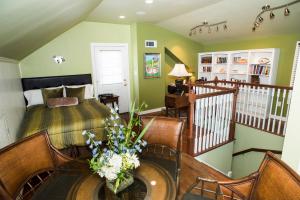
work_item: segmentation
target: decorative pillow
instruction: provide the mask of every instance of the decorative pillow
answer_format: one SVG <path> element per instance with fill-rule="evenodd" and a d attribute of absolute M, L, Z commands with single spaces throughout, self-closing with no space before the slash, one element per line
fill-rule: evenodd
<path fill-rule="evenodd" d="M 33 89 L 35 90 L 30 90 L 24 91 L 24 95 L 27 101 L 27 107 L 40 104 L 44 104 L 42 93 L 42 90 L 40 89 Z"/>
<path fill-rule="evenodd" d="M 50 108 L 60 107 L 67 106 L 71 106 L 78 105 L 78 98 L 76 97 L 63 97 L 61 98 L 48 98 L 47 101 L 47 106 Z"/>
<path fill-rule="evenodd" d="M 45 105 L 47 103 L 47 99 L 52 98 L 59 98 L 63 97 L 63 88 L 52 89 L 44 88 L 42 90 L 42 94 L 44 102 Z"/>
<path fill-rule="evenodd" d="M 77 97 L 79 102 L 82 102 L 84 99 L 85 89 L 84 85 L 83 87 L 73 88 L 69 88 L 67 87 L 65 88 L 66 92 L 66 97 Z"/>
<path fill-rule="evenodd" d="M 89 99 L 93 98 L 93 85 L 91 84 L 88 84 L 84 85 L 77 85 L 65 86 L 65 88 L 74 88 L 85 87 L 85 90 L 84 99 Z"/>

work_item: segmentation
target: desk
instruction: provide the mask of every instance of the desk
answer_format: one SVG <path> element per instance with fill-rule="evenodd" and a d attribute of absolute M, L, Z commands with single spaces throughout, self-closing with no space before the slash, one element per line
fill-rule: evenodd
<path fill-rule="evenodd" d="M 169 108 L 174 108 L 175 110 L 175 117 L 177 117 L 177 111 L 178 113 L 180 118 L 180 110 L 183 109 L 188 110 L 189 103 L 188 101 L 188 97 L 184 95 L 183 96 L 174 94 L 168 94 L 166 95 L 165 96 L 165 100 L 166 114 L 168 117 Z"/>

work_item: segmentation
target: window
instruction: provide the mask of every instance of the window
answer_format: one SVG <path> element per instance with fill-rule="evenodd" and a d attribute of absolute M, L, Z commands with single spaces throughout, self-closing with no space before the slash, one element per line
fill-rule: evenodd
<path fill-rule="evenodd" d="M 100 71 L 101 75 L 100 79 L 103 85 L 104 84 L 113 84 L 122 83 L 123 81 L 123 68 L 122 70 L 123 64 L 122 65 L 123 60 L 122 55 L 122 51 L 118 50 L 102 50 L 100 53 L 100 57 L 99 57 L 101 64 L 101 69 Z"/>

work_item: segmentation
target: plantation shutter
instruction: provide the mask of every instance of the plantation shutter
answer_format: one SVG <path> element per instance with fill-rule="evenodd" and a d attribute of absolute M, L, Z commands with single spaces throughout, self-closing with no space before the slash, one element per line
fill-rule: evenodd
<path fill-rule="evenodd" d="M 300 65 L 299 62 L 300 64 L 300 41 L 298 41 L 296 47 L 293 66 L 291 77 L 290 86 L 292 87 L 294 84 L 296 74 L 297 66 Z"/>

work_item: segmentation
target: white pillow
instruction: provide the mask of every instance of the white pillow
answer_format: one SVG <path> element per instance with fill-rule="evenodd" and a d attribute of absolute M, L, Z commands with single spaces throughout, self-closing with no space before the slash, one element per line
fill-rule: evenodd
<path fill-rule="evenodd" d="M 30 90 L 24 91 L 24 95 L 27 101 L 27 107 L 40 104 L 44 104 L 42 93 L 42 89 L 33 89 L 35 90 Z M 60 86 L 58 87 L 51 87 L 46 89 L 56 89 L 61 88 L 64 86 Z"/>
<path fill-rule="evenodd" d="M 42 90 L 40 89 L 36 89 L 34 90 L 28 90 L 24 92 L 24 95 L 27 101 L 28 102 L 27 107 L 40 104 L 44 104 L 43 98 L 42 95 Z"/>
<path fill-rule="evenodd" d="M 84 97 L 85 99 L 89 99 L 93 98 L 94 95 L 92 94 L 94 93 L 93 90 L 93 85 L 91 84 L 87 84 L 83 85 L 79 85 L 65 86 L 63 87 L 72 88 L 77 88 L 85 86 L 85 93 Z M 64 96 L 66 96 L 66 93 L 64 89 Z"/>

